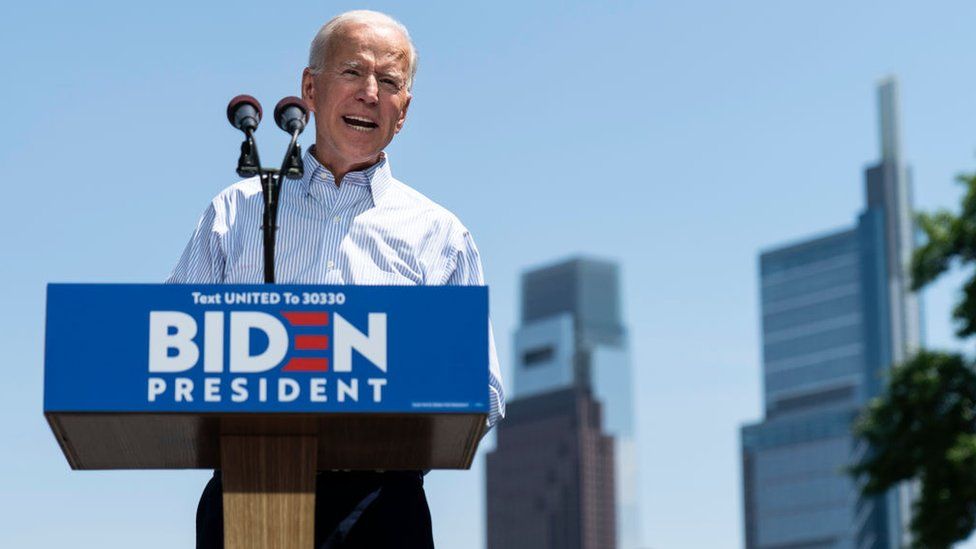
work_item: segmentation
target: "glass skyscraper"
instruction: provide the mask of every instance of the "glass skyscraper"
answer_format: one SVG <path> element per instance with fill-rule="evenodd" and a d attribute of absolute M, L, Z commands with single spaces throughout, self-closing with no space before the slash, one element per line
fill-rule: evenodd
<path fill-rule="evenodd" d="M 493 531 L 503 532 L 522 527 L 521 522 L 544 521 L 546 516 L 565 516 L 564 510 L 548 510 L 542 502 L 534 515 L 505 513 L 506 487 L 519 491 L 519 496 L 546 502 L 545 492 L 554 490 L 566 476 L 555 468 L 534 494 L 527 493 L 529 486 L 536 486 L 538 473 L 525 468 L 514 470 L 508 464 L 533 461 L 519 456 L 530 452 L 537 456 L 556 451 L 551 461 L 598 463 L 605 457 L 612 458 L 611 463 L 598 465 L 593 472 L 581 467 L 576 486 L 564 485 L 561 491 L 584 494 L 575 516 L 580 523 L 593 523 L 592 532 L 611 532 L 617 549 L 640 548 L 640 521 L 631 369 L 626 332 L 621 319 L 619 272 L 615 263 L 587 258 L 577 258 L 523 273 L 521 325 L 515 336 L 513 389 L 508 418 L 499 425 L 497 449 L 488 456 L 489 541 Z M 538 431 L 540 424 L 560 425 L 552 417 L 589 418 L 564 423 L 579 431 L 560 440 L 593 440 L 585 444 L 574 443 L 575 451 L 553 449 L 548 441 L 539 449 L 541 438 L 559 438 L 555 432 Z M 613 478 L 609 491 L 613 501 L 593 505 L 604 497 L 603 487 L 584 485 L 604 482 Z M 608 517 L 586 517 L 588 508 L 615 511 Z M 584 540 L 583 547 L 608 547 L 606 540 L 589 546 Z M 604 451 L 600 445 L 609 442 L 612 446 Z M 609 526 L 600 526 L 609 519 Z"/>
<path fill-rule="evenodd" d="M 763 252 L 760 259 L 763 365 L 764 420 L 741 429 L 745 541 L 746 549 L 898 548 L 908 546 L 907 528 L 911 486 L 905 486 L 877 498 L 861 499 L 857 485 L 844 471 L 868 450 L 851 435 L 852 422 L 867 401 L 880 392 L 886 371 L 919 347 L 919 311 L 915 295 L 909 292 L 908 269 L 913 247 L 913 234 L 910 175 L 901 156 L 897 82 L 891 77 L 879 85 L 881 161 L 865 170 L 866 207 L 853 227 Z"/>

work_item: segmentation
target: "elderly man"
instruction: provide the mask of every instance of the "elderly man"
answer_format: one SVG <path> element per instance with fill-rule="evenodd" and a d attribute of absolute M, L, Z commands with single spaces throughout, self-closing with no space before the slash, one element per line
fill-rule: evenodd
<path fill-rule="evenodd" d="M 440 285 L 484 285 L 480 256 L 469 232 L 453 214 L 393 177 L 384 149 L 405 124 L 418 57 L 405 27 L 387 15 L 368 11 L 354 11 L 337 16 L 322 27 L 311 44 L 309 63 L 302 76 L 302 94 L 315 116 L 315 144 L 304 157 L 304 179 L 284 182 L 281 196 L 275 270 L 281 283 Z M 318 474 L 318 497 L 316 501 L 316 547 L 347 548 L 433 547 L 431 527 L 421 472 L 323 472 Z M 259 283 L 263 281 L 261 235 L 262 197 L 257 177 L 237 183 L 219 194 L 209 205 L 168 282 L 175 283 Z M 203 492 L 197 514 L 197 547 L 223 547 L 221 484 L 217 473 Z M 504 400 L 493 338 L 489 336 L 490 388 L 489 428 L 504 415 Z"/>

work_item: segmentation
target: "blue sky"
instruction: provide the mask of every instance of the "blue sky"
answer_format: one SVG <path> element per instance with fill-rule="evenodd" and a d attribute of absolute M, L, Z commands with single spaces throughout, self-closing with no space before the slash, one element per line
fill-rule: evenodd
<path fill-rule="evenodd" d="M 0 105 L 0 168 L 5 176 L 0 331 L 3 343 L 0 418 L 0 546 L 9 547 L 183 547 L 191 545 L 195 502 L 208 473 L 196 471 L 71 472 L 42 416 L 43 294 L 46 282 L 154 282 L 166 277 L 208 200 L 233 180 L 239 137 L 223 116 L 228 98 L 250 92 L 270 108 L 281 96 L 296 94 L 309 42 L 319 26 L 336 13 L 361 6 L 390 12 L 409 26 L 420 53 L 420 69 L 406 128 L 388 150 L 395 175 L 455 212 L 472 231 L 483 254 L 500 353 L 507 364 L 516 321 L 520 271 L 577 253 L 620 261 L 636 376 L 645 544 L 656 549 L 742 546 L 737 426 L 760 417 L 757 252 L 768 246 L 851 224 L 863 203 L 862 169 L 878 157 L 874 85 L 882 75 L 897 74 L 901 84 L 905 155 L 914 167 L 916 206 L 925 209 L 954 205 L 960 191 L 952 176 L 976 169 L 976 78 L 971 37 L 976 5 L 962 1 L 931 2 L 760 1 L 459 3 L 325 2 L 257 3 L 21 3 L 0 7 Z M 468 472 L 432 472 L 427 483 L 439 548 L 481 548 L 484 528 L 483 459 Z M 925 293 L 928 340 L 935 347 L 953 346 L 948 318 L 959 274 Z M 266 123 L 257 136 L 268 159 L 285 146 L 283 134 Z"/>

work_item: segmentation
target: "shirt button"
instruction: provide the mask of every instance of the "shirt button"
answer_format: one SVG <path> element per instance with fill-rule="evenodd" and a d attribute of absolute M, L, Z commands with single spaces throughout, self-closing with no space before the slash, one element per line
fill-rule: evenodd
<path fill-rule="evenodd" d="M 332 268 L 334 268 L 335 264 L 336 263 L 332 260 L 328 260 L 327 263 L 327 267 L 331 269 Z"/>
<path fill-rule="evenodd" d="M 341 216 L 337 215 L 334 218 L 334 223 L 338 224 L 339 223 L 341 222 Z"/>

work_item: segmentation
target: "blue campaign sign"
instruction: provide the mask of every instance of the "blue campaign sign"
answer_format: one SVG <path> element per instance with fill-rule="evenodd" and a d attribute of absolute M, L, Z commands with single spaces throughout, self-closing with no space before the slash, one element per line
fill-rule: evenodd
<path fill-rule="evenodd" d="M 224 285 L 52 284 L 48 286 L 45 353 L 44 412 L 353 412 L 486 413 L 488 409 L 488 316 L 486 287 Z"/>

